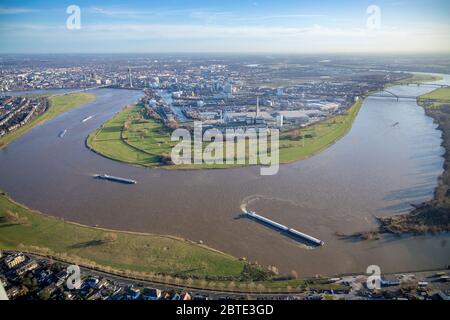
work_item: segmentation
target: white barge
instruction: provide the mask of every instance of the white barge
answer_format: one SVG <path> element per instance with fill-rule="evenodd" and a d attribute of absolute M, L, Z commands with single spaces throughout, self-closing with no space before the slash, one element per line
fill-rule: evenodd
<path fill-rule="evenodd" d="M 98 179 L 105 180 L 122 183 L 127 184 L 137 184 L 137 181 L 129 179 L 118 177 L 108 175 L 104 174 L 106 175 L 95 175 L 94 178 Z"/>
<path fill-rule="evenodd" d="M 67 130 L 64 130 L 60 132 L 59 137 L 60 138 L 62 139 L 66 134 L 67 132 Z"/>
<path fill-rule="evenodd" d="M 293 236 L 297 237 L 312 243 L 319 246 L 323 246 L 325 243 L 322 241 L 316 238 L 291 228 L 289 228 L 279 223 L 273 221 L 269 219 L 255 213 L 256 212 L 249 211 L 245 213 L 250 217 L 254 219 L 258 220 L 273 227 Z"/>
<path fill-rule="evenodd" d="M 90 116 L 86 118 L 81 121 L 83 123 L 85 123 L 93 118 L 93 116 Z"/>

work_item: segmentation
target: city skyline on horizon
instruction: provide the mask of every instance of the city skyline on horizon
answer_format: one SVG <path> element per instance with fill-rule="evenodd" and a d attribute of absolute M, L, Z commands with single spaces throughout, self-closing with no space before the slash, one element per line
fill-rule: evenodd
<path fill-rule="evenodd" d="M 276 4 L 270 1 L 245 1 L 237 3 L 198 0 L 187 3 L 182 1 L 133 1 L 124 5 L 121 1 L 78 1 L 74 3 L 51 1 L 23 1 L 19 3 L 7 0 L 0 7 L 0 40 L 3 44 L 0 53 L 197 53 L 265 53 L 282 54 L 407 53 L 450 53 L 450 3 L 440 0 L 424 1 L 412 1 L 384 0 L 375 2 L 350 0 L 343 3 L 286 0 Z M 72 14 L 66 10 L 72 4 L 80 8 L 80 29 L 69 29 L 66 22 Z M 375 23 L 373 29 L 367 24 Z M 375 9 L 380 8 L 379 16 Z"/>

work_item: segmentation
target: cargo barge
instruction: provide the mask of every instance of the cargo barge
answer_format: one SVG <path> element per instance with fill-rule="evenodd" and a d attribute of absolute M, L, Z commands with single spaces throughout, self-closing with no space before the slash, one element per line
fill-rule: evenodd
<path fill-rule="evenodd" d="M 94 116 L 90 116 L 86 118 L 81 121 L 83 123 L 84 123 L 92 119 L 93 117 Z"/>
<path fill-rule="evenodd" d="M 127 184 L 137 184 L 137 181 L 129 179 L 118 177 L 108 175 L 104 174 L 106 175 L 95 175 L 94 178 L 98 179 L 105 180 L 122 183 Z"/>
<path fill-rule="evenodd" d="M 66 134 L 67 132 L 67 130 L 64 130 L 60 132 L 59 137 L 60 138 L 62 139 Z"/>
<path fill-rule="evenodd" d="M 269 219 L 255 213 L 256 212 L 249 211 L 244 213 L 251 218 L 261 222 L 279 230 L 282 231 L 287 234 L 311 243 L 318 246 L 322 246 L 326 243 L 318 239 L 301 232 L 291 228 L 289 228 L 279 223 L 273 221 Z"/>

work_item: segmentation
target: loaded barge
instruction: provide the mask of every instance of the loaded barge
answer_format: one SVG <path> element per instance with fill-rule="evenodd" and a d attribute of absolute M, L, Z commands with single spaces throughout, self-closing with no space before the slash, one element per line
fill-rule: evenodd
<path fill-rule="evenodd" d="M 273 221 L 260 215 L 259 215 L 252 211 L 247 211 L 249 212 L 245 212 L 249 217 L 259 221 L 272 227 L 282 231 L 292 236 L 305 240 L 318 246 L 322 246 L 326 243 L 318 239 L 301 232 L 291 228 L 289 228 L 283 225 Z"/>
<path fill-rule="evenodd" d="M 67 132 L 67 130 L 64 130 L 60 132 L 59 137 L 60 138 L 62 139 L 66 134 Z"/>
<path fill-rule="evenodd" d="M 106 175 L 95 175 L 94 178 L 98 179 L 105 180 L 122 183 L 127 184 L 137 184 L 137 181 L 129 179 L 123 178 L 108 175 L 104 174 Z"/>
<path fill-rule="evenodd" d="M 90 116 L 86 118 L 81 121 L 83 123 L 85 123 L 93 118 L 93 116 Z"/>

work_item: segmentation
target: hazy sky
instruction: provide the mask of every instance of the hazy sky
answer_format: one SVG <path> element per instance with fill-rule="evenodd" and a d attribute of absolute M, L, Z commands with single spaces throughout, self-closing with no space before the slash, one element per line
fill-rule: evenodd
<path fill-rule="evenodd" d="M 157 52 L 255 52 L 310 53 L 400 52 L 417 53 L 450 52 L 450 0 L 411 1 L 395 0 L 366 1 L 362 0 L 336 1 L 270 0 L 246 0 L 136 1 L 17 1 L 1 0 L 0 5 L 0 53 L 134 53 Z M 69 30 L 66 25 L 69 14 L 65 12 L 69 5 L 77 5 L 81 10 L 81 30 Z M 370 4 L 380 7 L 380 19 L 371 19 L 370 29 L 366 21 L 373 15 L 366 12 Z"/>

